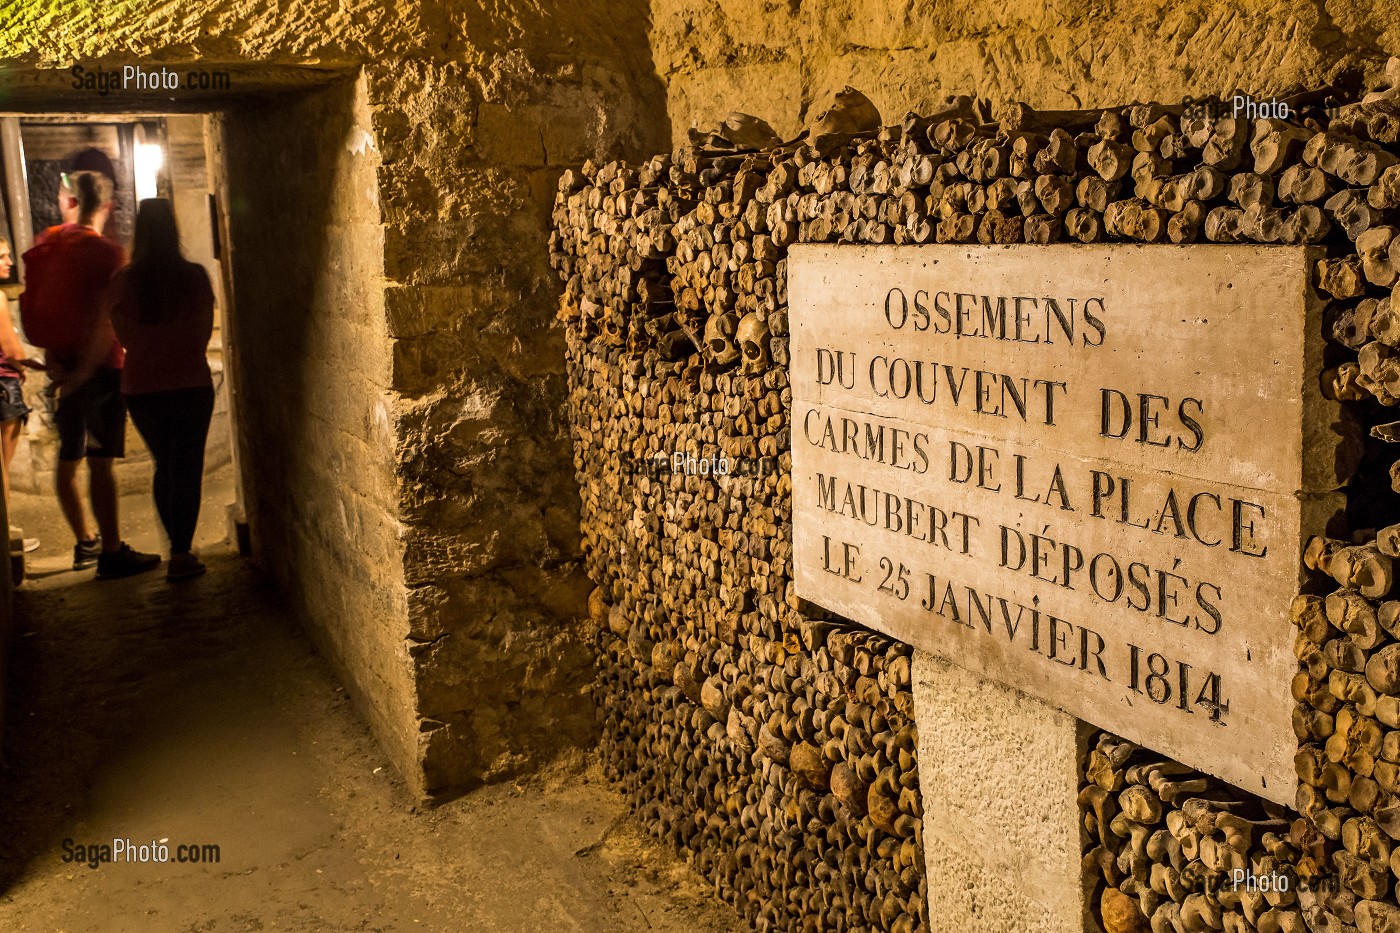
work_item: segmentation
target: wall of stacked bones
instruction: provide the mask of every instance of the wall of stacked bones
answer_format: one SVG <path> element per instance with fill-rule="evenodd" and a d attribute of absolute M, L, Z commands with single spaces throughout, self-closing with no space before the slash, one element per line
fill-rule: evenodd
<path fill-rule="evenodd" d="M 1392 559 L 1400 555 L 1387 444 L 1400 396 L 1400 305 L 1390 298 L 1400 267 L 1400 101 L 1384 90 L 1338 108 L 1295 99 L 1292 119 L 1235 120 L 1220 101 L 1048 114 L 1017 106 L 993 119 L 979 100 L 953 99 L 945 111 L 885 124 L 868 100 L 848 88 L 799 141 L 783 142 L 759 119 L 735 113 L 717 130 L 640 164 L 588 164 L 560 179 L 550 252 L 565 286 L 559 313 L 568 330 L 573 436 L 601 662 L 597 687 L 605 768 L 649 827 L 680 850 L 758 930 L 937 930 L 926 914 L 920 794 L 958 793 L 956 788 L 919 788 L 908 647 L 798 601 L 792 589 L 790 441 L 785 254 L 792 243 L 1271 243 L 1319 245 L 1316 286 L 1327 301 L 1325 394 L 1347 403 L 1341 429 L 1362 449 L 1345 522 L 1308 544 L 1306 582 L 1291 611 L 1297 634 L 1298 809 L 1274 806 L 1105 732 L 1090 738 L 1079 797 L 1084 833 L 1084 882 L 1092 915 L 1110 933 L 1186 931 L 1400 931 L 1400 599 L 1391 601 Z M 1234 869 L 1287 876 L 1288 892 L 1232 890 Z M 729 476 L 704 475 L 699 461 L 727 460 Z"/>

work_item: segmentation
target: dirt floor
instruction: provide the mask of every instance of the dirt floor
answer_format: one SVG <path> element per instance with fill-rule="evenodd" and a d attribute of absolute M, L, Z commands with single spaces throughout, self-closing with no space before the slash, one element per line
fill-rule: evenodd
<path fill-rule="evenodd" d="M 416 807 L 323 663 L 252 567 L 221 542 L 229 478 L 221 474 L 209 490 L 200 541 L 211 574 L 199 581 L 170 587 L 159 574 L 106 583 L 71 569 L 71 541 L 46 497 L 16 497 L 15 521 L 43 541 L 20 593 L 0 805 L 0 930 L 51 933 L 146 931 L 728 931 L 742 924 L 691 871 L 641 834 L 594 767 L 583 761 L 526 783 L 488 788 L 432 810 Z M 64 862 L 69 846 L 110 844 L 117 838 L 139 845 L 165 840 L 173 859 L 178 844 L 218 845 L 219 860 L 210 864 Z M 143 496 L 123 500 L 132 543 L 159 548 L 150 507 Z"/>

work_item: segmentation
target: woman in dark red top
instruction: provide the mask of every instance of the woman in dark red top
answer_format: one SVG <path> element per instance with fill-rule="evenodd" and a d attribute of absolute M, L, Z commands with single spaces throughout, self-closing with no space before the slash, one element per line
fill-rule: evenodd
<path fill-rule="evenodd" d="M 182 257 L 171 201 L 159 197 L 142 200 L 136 219 L 132 259 L 112 280 L 111 320 L 126 354 L 121 383 L 131 417 L 151 452 L 155 463 L 153 491 L 157 511 L 171 543 L 167 579 L 187 579 L 202 574 L 206 567 L 190 552 L 200 507 L 205 446 L 214 404 L 214 391 L 206 354 L 212 331 L 214 296 L 205 268 Z"/>

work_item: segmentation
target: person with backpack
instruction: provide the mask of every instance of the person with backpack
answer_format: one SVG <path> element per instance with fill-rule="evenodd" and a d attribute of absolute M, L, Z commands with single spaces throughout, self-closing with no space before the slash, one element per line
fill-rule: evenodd
<path fill-rule="evenodd" d="M 118 518 L 118 495 L 113 471 L 114 459 L 125 454 L 126 408 L 119 388 L 124 355 L 104 306 L 111 277 L 124 261 L 122 248 L 99 234 L 112 209 L 113 182 L 101 172 L 81 171 L 62 174 L 59 201 L 65 223 L 45 230 L 37 244 L 24 254 L 26 287 L 20 298 L 21 319 L 28 340 L 45 351 L 45 363 L 58 400 L 53 414 L 60 440 L 55 486 L 62 511 L 75 537 L 74 570 L 96 565 L 99 580 L 123 577 L 152 570 L 161 562 L 159 555 L 138 552 L 121 540 Z M 89 473 L 89 500 L 99 533 L 92 532 L 77 487 L 78 465 L 86 459 Z"/>
<path fill-rule="evenodd" d="M 136 215 L 132 261 L 115 275 L 111 288 L 111 318 L 127 356 L 120 380 L 131 418 L 150 450 L 155 463 L 153 497 L 171 546 L 166 578 L 173 581 L 198 577 L 207 569 L 190 550 L 200 512 L 205 446 L 216 396 L 206 353 L 213 329 L 214 297 L 208 274 L 201 264 L 184 259 L 171 202 L 163 198 L 142 199 Z"/>

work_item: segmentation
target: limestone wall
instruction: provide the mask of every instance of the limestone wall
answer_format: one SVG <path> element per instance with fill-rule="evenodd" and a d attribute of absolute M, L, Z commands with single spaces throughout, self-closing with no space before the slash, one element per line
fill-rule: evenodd
<path fill-rule="evenodd" d="M 528 757 L 588 737 L 595 727 L 581 692 L 591 661 L 570 620 L 582 611 L 587 584 L 579 569 L 577 504 L 561 407 L 564 390 L 562 333 L 550 327 L 552 313 L 540 220 L 546 213 L 558 162 L 578 158 L 589 102 L 582 88 L 561 91 L 507 75 L 494 87 L 459 65 L 376 71 L 371 83 L 377 136 L 384 148 L 386 317 L 393 340 L 390 381 L 401 398 L 398 453 L 411 645 L 423 719 L 428 787 L 445 787 L 517 771 Z"/>
<path fill-rule="evenodd" d="M 519 772 L 557 750 L 593 741 L 597 728 L 586 689 L 594 656 L 578 629 L 589 585 L 582 570 L 576 493 L 565 415 L 564 338 L 553 322 L 557 284 L 548 266 L 548 215 L 556 181 L 563 168 L 606 152 L 639 152 L 663 142 L 659 88 L 646 65 L 645 24 L 637 7 L 513 12 L 496 20 L 464 10 L 451 12 L 452 26 L 473 46 L 450 61 L 404 63 L 370 69 L 370 101 L 383 162 L 379 177 L 383 215 L 387 321 L 393 342 L 391 384 L 400 397 L 397 459 L 404 538 L 410 648 L 418 694 L 425 787 L 434 791 Z"/>
<path fill-rule="evenodd" d="M 218 120 L 219 145 L 225 166 L 234 284 L 232 380 L 237 387 L 237 414 L 246 429 L 238 440 L 247 512 L 258 559 L 289 595 L 398 762 L 407 763 L 417 758 L 412 673 L 405 641 L 407 630 L 395 468 L 395 401 L 389 387 L 390 355 L 382 289 L 383 249 L 376 175 L 381 160 L 372 138 L 365 81 L 350 80 L 285 104 L 234 111 Z"/>
<path fill-rule="evenodd" d="M 1390 0 L 1353 0 L 1324 4 L 1295 0 L 1279 3 L 1230 3 L 1193 0 L 1046 3 L 1034 0 L 974 5 L 938 0 L 899 3 L 660 0 L 652 5 L 652 42 L 657 71 L 667 86 L 667 105 L 676 142 L 690 126 L 712 127 L 732 109 L 757 114 L 789 139 L 846 84 L 859 88 L 893 122 L 909 110 L 928 113 L 948 94 L 973 94 L 999 104 L 1019 100 L 1041 109 L 1092 108 L 1139 100 L 1171 100 L 1241 89 L 1257 96 L 1315 88 L 1353 76 L 1373 75 L 1388 54 L 1400 54 L 1400 25 Z"/>

